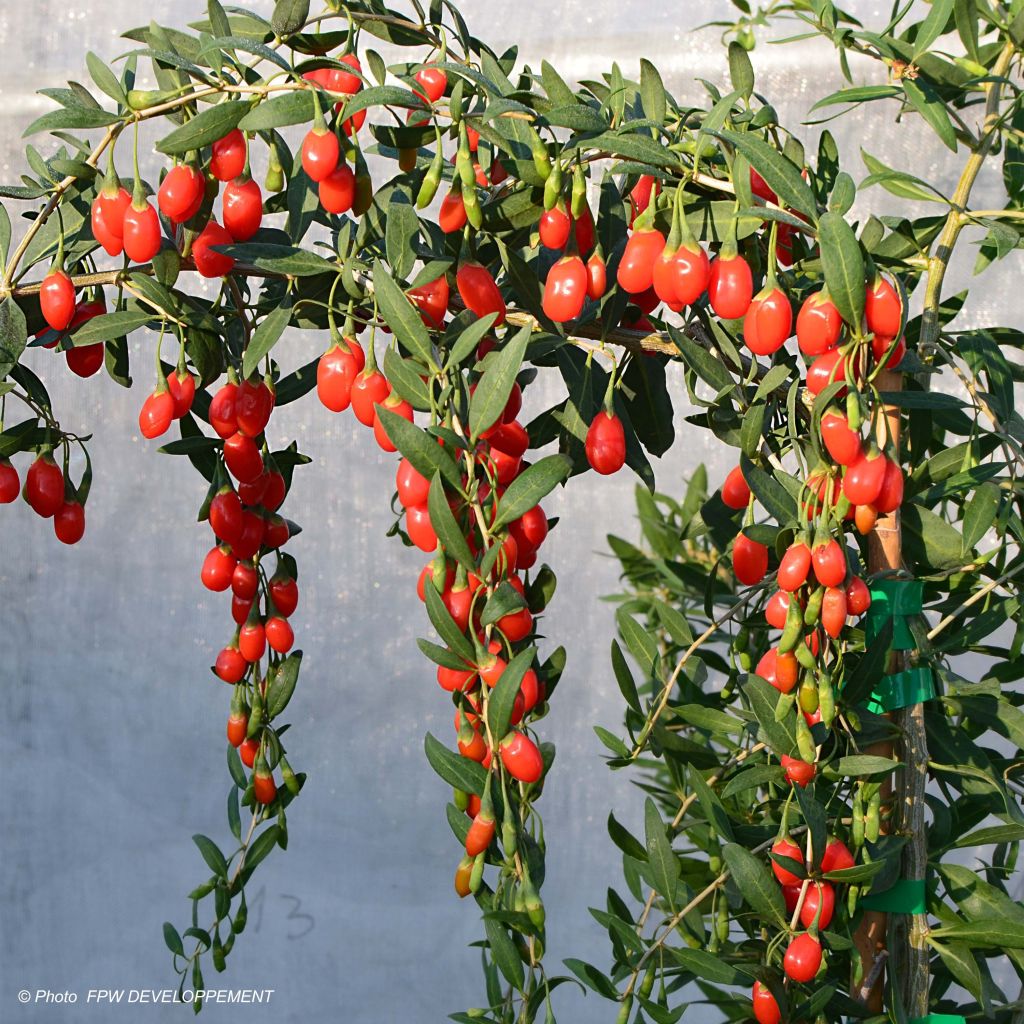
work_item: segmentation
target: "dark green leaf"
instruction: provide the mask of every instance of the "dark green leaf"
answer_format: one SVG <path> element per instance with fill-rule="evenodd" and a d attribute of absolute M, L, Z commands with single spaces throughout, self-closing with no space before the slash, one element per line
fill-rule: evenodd
<path fill-rule="evenodd" d="M 182 154 L 211 144 L 224 136 L 237 127 L 241 119 L 250 108 L 249 102 L 241 101 L 225 101 L 201 111 L 194 117 L 170 133 L 156 144 L 157 151 L 170 155 Z"/>

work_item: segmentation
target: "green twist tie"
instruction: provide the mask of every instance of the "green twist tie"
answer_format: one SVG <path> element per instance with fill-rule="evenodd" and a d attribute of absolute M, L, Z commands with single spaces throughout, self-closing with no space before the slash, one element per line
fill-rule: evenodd
<path fill-rule="evenodd" d="M 890 579 L 877 581 L 871 588 L 872 602 L 867 612 L 866 637 L 868 645 L 876 639 L 888 618 L 893 620 L 892 650 L 902 651 L 915 649 L 916 644 L 905 617 L 920 614 L 923 607 L 923 582 L 918 580 Z"/>
<path fill-rule="evenodd" d="M 934 699 L 936 695 L 934 680 L 931 668 L 927 666 L 921 666 L 882 677 L 875 686 L 867 705 L 868 710 L 876 714 L 889 712 Z"/>
<path fill-rule="evenodd" d="M 908 1024 L 966 1024 L 966 1017 L 956 1014 L 928 1014 L 928 1015 L 911 1019 Z"/>
<path fill-rule="evenodd" d="M 864 909 L 902 914 L 925 914 L 927 909 L 926 896 L 926 885 L 924 880 L 915 880 L 901 879 L 888 889 L 882 892 L 868 894 L 860 900 L 860 904 Z"/>

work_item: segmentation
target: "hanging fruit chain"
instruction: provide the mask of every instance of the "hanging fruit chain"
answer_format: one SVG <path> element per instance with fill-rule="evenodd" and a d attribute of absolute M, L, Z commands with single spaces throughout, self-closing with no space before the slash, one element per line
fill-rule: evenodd
<path fill-rule="evenodd" d="M 844 539 L 852 528 L 864 534 L 902 502 L 903 476 L 895 449 L 873 441 L 882 407 L 874 378 L 903 360 L 905 305 L 900 285 L 866 264 L 851 229 L 838 213 L 821 214 L 807 179 L 736 111 L 710 154 L 626 133 L 620 163 L 599 182 L 600 216 L 589 205 L 597 165 L 616 158 L 623 108 L 545 78 L 547 89 L 567 92 L 580 118 L 600 121 L 606 132 L 592 143 L 500 96 L 511 70 L 475 44 L 456 59 L 440 26 L 398 21 L 426 52 L 390 69 L 361 41 L 360 26 L 383 28 L 378 13 L 352 10 L 341 34 L 286 12 L 304 5 L 279 5 L 273 24 L 239 13 L 241 29 L 212 1 L 208 40 L 195 52 L 153 28 L 120 79 L 96 61 L 96 85 L 117 103 L 102 141 L 57 184 L 4 272 L 6 321 L 28 318 L 39 346 L 57 347 L 80 377 L 107 370 L 127 384 L 127 334 L 143 325 L 158 332 L 155 383 L 138 416 L 143 438 L 160 438 L 177 422 L 182 435 L 161 450 L 188 456 L 209 484 L 200 514 L 215 536 L 200 573 L 205 588 L 231 595 L 229 635 L 213 670 L 229 687 L 229 823 L 240 846 L 229 859 L 205 836 L 195 840 L 213 875 L 191 898 L 215 897 L 215 925 L 185 930 L 197 945 L 190 956 L 173 926 L 165 933 L 183 978 L 202 988 L 201 956 L 209 951 L 218 970 L 245 923 L 244 884 L 261 859 L 287 839 L 285 810 L 304 782 L 289 766 L 277 721 L 295 690 L 301 657 L 290 620 L 298 605 L 297 564 L 283 549 L 298 529 L 281 515 L 295 466 L 308 461 L 294 446 L 271 452 L 267 432 L 274 409 L 314 389 L 327 411 L 352 412 L 384 452 L 398 452 L 396 534 L 428 557 L 416 587 L 439 641 L 418 641 L 452 703 L 456 750 L 428 734 L 426 756 L 455 793 L 448 822 L 465 852 L 454 871 L 457 894 L 474 895 L 484 913 L 490 960 L 511 987 L 505 999 L 533 1020 L 553 987 L 544 970 L 544 831 L 536 808 L 555 754 L 537 733 L 566 661 L 561 647 L 541 661 L 537 628 L 556 581 L 537 557 L 552 524 L 540 503 L 577 471 L 614 474 L 627 463 L 647 478 L 665 425 L 642 424 L 636 394 L 665 361 L 643 355 L 640 338 L 654 333 L 690 366 L 712 353 L 757 383 L 793 333 L 790 266 L 822 244 L 825 286 L 807 289 L 796 318 L 809 441 L 788 453 L 801 464 L 798 526 L 781 556 L 763 614 L 778 636 L 755 670 L 778 691 L 777 720 L 795 720 L 795 750 L 780 755 L 788 782 L 805 788 L 815 776 L 818 751 L 834 721 L 848 622 L 868 610 L 871 595 Z M 34 449 L 24 497 L 67 544 L 82 539 L 89 473 L 76 488 L 66 471 L 73 435 L 61 432 L 42 383 L 19 362 L 9 391 L 37 416 L 1 435 L 0 500 L 14 501 L 21 482 L 7 454 Z M 847 845 L 834 838 L 815 863 L 783 824 L 769 856 L 797 930 L 778 957 L 790 985 L 816 978 L 837 893 L 823 875 L 855 863 Z M 780 454 L 752 446 L 721 487 L 721 502 L 743 515 L 732 549 L 732 572 L 745 587 L 762 588 L 773 559 L 754 520 Z M 285 375 L 270 354 L 289 325 L 329 332 L 317 363 Z M 139 126 L 164 114 L 179 121 L 156 148 L 173 159 L 154 193 L 138 172 Z M 535 373 L 526 364 L 560 367 L 569 399 L 524 425 L 523 396 Z M 55 208 L 86 210 L 77 229 L 40 251 L 30 244 Z M 397 177 L 375 191 L 364 153 L 368 113 L 377 154 L 397 161 Z M 761 1023 L 782 1020 L 773 984 L 756 983 L 752 1010 Z M 177 288 L 187 270 L 217 284 L 213 300 Z M 159 90 L 135 90 L 135 62 L 153 59 Z M 52 255 L 52 266 L 38 286 L 19 285 L 23 271 Z M 313 223 L 330 231 L 330 247 L 298 245 Z M 294 158 L 278 128 L 309 125 Z M 130 189 L 115 169 L 126 142 L 133 150 Z M 874 789 L 863 817 L 877 832 L 880 796 Z M 174 366 L 161 359 L 166 334 L 178 339 Z M 742 339 L 746 354 L 724 343 L 726 322 Z M 255 153 L 266 166 L 263 190 L 252 175 Z M 100 270 L 100 249 L 121 268 Z M 239 804 L 253 812 L 243 837 Z M 530 455 L 557 440 L 558 454 Z M 631 159 L 659 173 L 632 173 Z"/>

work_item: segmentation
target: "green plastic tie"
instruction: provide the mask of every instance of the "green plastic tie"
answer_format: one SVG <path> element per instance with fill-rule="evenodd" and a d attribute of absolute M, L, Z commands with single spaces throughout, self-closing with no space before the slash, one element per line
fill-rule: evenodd
<path fill-rule="evenodd" d="M 888 889 L 881 892 L 868 894 L 860 900 L 860 904 L 864 909 L 901 914 L 925 914 L 927 909 L 926 894 L 926 885 L 924 880 L 901 879 Z"/>
<path fill-rule="evenodd" d="M 875 640 L 889 619 L 893 619 L 893 633 L 891 649 L 901 651 L 914 649 L 917 645 L 905 618 L 921 613 L 923 606 L 923 581 L 909 580 L 878 580 L 871 588 L 872 602 L 868 610 L 866 628 L 866 639 L 869 644 Z"/>
<path fill-rule="evenodd" d="M 936 698 L 936 692 L 932 670 L 927 666 L 920 666 L 883 677 L 876 685 L 867 704 L 868 710 L 876 714 L 891 712 Z"/>

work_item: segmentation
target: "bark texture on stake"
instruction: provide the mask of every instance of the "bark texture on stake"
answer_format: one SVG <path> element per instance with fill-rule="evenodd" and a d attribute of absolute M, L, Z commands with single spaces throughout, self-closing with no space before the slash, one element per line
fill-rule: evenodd
<path fill-rule="evenodd" d="M 855 994 L 873 1012 L 883 1011 L 887 915 L 882 911 L 865 910 L 854 938 L 860 961 L 862 982 Z M 868 568 L 871 575 L 897 572 L 902 566 L 902 554 L 900 513 L 898 509 L 891 513 L 879 516 L 874 529 L 868 538 Z M 881 448 L 890 443 L 898 447 L 900 434 L 900 413 L 898 407 L 888 405 L 876 424 L 876 438 Z M 902 389 L 901 375 L 884 370 L 876 380 L 878 390 L 890 392 Z M 883 742 L 866 749 L 864 753 L 892 758 L 895 751 L 892 742 Z M 902 666 L 900 652 L 892 652 L 886 673 L 898 671 Z M 892 794 L 892 779 L 883 784 L 881 795 L 883 805 L 887 804 Z M 883 817 L 882 830 L 888 832 L 889 825 Z"/>
<path fill-rule="evenodd" d="M 928 948 L 925 939 L 927 927 L 926 915 L 889 915 L 880 911 L 866 911 L 854 939 L 860 958 L 863 978 L 872 983 L 861 988 L 858 994 L 872 1012 L 883 1011 L 884 971 L 879 969 L 882 961 L 896 982 L 908 1017 L 926 1016 L 928 1008 Z M 923 705 L 918 703 L 891 716 L 903 732 L 899 752 L 891 742 L 876 745 L 866 752 L 892 758 L 898 753 L 902 768 L 896 780 L 892 816 L 888 824 L 883 820 L 883 831 L 895 827 L 897 833 L 907 837 L 902 876 L 909 880 L 924 880 L 927 861 L 924 813 L 928 754 Z M 869 570 L 872 574 L 894 573 L 902 569 L 902 542 L 900 509 L 879 518 L 868 540 Z M 898 451 L 900 435 L 900 409 L 890 404 L 876 426 L 879 446 L 890 444 Z M 902 389 L 902 375 L 884 370 L 876 380 L 879 391 L 894 392 Z M 898 672 L 906 666 L 904 653 L 893 650 L 885 672 Z M 893 780 L 888 780 L 882 790 L 883 805 L 894 796 Z"/>

